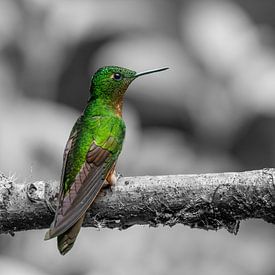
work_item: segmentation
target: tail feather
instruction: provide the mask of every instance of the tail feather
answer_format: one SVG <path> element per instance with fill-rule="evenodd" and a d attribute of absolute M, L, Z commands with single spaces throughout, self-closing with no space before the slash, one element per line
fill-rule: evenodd
<path fill-rule="evenodd" d="M 57 237 L 57 243 L 59 251 L 62 255 L 64 255 L 72 248 L 80 230 L 85 216 L 85 213 L 74 225 L 62 234 Z"/>

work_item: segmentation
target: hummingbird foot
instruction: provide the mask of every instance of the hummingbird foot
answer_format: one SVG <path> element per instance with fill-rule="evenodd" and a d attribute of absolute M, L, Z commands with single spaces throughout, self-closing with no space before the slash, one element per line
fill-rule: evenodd
<path fill-rule="evenodd" d="M 117 180 L 117 177 L 115 171 L 114 171 L 109 174 L 104 182 L 103 188 L 108 188 L 115 184 L 116 184 Z"/>
<path fill-rule="evenodd" d="M 118 179 L 116 171 L 115 170 L 106 178 L 108 179 L 106 179 L 110 186 L 114 185 L 116 184 Z"/>
<path fill-rule="evenodd" d="M 104 195 L 104 197 L 107 193 L 106 194 L 107 190 L 110 190 L 111 194 L 113 191 L 112 190 L 112 186 L 114 185 L 110 184 L 107 180 L 105 180 L 103 186 L 102 185 L 102 190 L 105 190 Z"/>
<path fill-rule="evenodd" d="M 118 176 L 115 170 L 113 168 L 113 171 L 111 171 L 104 182 L 103 188 L 106 189 L 106 188 L 110 189 L 111 193 L 112 191 L 112 186 L 116 184 L 118 179 Z"/>

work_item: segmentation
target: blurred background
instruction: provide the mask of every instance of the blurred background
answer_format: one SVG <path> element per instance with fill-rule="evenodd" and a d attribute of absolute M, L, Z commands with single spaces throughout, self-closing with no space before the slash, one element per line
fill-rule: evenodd
<path fill-rule="evenodd" d="M 140 71 L 169 65 L 170 70 L 138 79 L 129 87 L 124 106 L 124 116 L 127 126 L 126 139 L 117 170 L 128 176 L 238 171 L 274 167 L 275 159 L 275 15 L 274 2 L 252 0 L 150 1 L 40 0 L 0 0 L 0 170 L 7 175 L 15 175 L 18 182 L 28 182 L 38 180 L 58 180 L 60 176 L 63 150 L 72 126 L 86 104 L 91 75 L 100 67 L 106 65 L 117 65 Z M 207 232 L 182 226 L 153 228 L 137 226 L 124 231 L 110 230 L 83 229 L 72 251 L 64 257 L 58 254 L 55 240 L 43 242 L 45 230 L 16 233 L 15 237 L 0 235 L 0 266 L 2 274 L 63 274 L 70 275 L 141 274 L 242 274 L 255 274 L 268 275 L 275 274 L 275 226 L 259 221 L 248 221 L 241 224 L 239 235 L 235 236 L 223 230 L 216 232 Z"/>

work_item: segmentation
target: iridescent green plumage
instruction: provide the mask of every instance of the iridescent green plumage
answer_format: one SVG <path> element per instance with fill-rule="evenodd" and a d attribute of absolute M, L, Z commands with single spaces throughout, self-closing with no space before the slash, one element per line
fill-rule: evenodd
<path fill-rule="evenodd" d="M 86 107 L 83 113 L 76 122 L 72 130 L 65 149 L 60 187 L 59 201 L 54 221 L 51 226 L 45 237 L 46 240 L 58 236 L 58 247 L 61 254 L 66 254 L 72 247 L 82 224 L 85 213 L 96 197 L 106 180 L 108 181 L 113 172 L 118 157 L 121 151 L 125 133 L 125 124 L 121 117 L 123 96 L 129 85 L 135 78 L 141 75 L 163 70 L 167 68 L 137 74 L 136 72 L 124 68 L 113 66 L 109 66 L 100 69 L 95 73 L 91 81 L 90 98 Z"/>
<path fill-rule="evenodd" d="M 88 152 L 92 143 L 94 143 L 98 146 L 109 151 L 112 155 L 109 162 L 116 160 L 121 150 L 125 132 L 125 125 L 123 121 L 114 111 L 106 110 L 100 114 L 99 112 L 93 113 L 99 108 L 104 109 L 104 105 L 101 105 L 96 101 L 88 105 L 83 114 L 76 123 L 71 135 L 76 134 L 74 149 L 68 156 L 64 174 L 64 191 L 67 192 L 79 171 L 85 160 Z M 109 137 L 113 137 L 115 141 L 113 144 L 105 144 Z"/>

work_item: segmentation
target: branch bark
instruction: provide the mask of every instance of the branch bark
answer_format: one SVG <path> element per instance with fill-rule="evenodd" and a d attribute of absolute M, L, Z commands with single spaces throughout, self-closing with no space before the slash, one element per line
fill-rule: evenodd
<path fill-rule="evenodd" d="M 240 221 L 250 218 L 257 218 L 275 224 L 275 185 L 274 181 L 275 169 L 267 169 L 235 173 L 206 174 L 194 175 L 149 176 L 137 177 L 127 177 L 121 178 L 112 190 L 106 189 L 102 191 L 86 215 L 84 226 L 89 226 L 103 228 L 114 228 L 125 229 L 136 224 L 148 224 L 153 227 L 160 224 L 172 226 L 179 223 L 198 228 L 217 230 L 225 227 L 229 232 L 237 234 Z M 54 216 L 52 208 L 55 208 L 58 191 L 58 182 L 46 182 L 40 181 L 24 184 L 20 184 L 0 174 L 0 233 L 8 233 L 13 234 L 17 231 L 26 230 L 48 228 Z"/>

